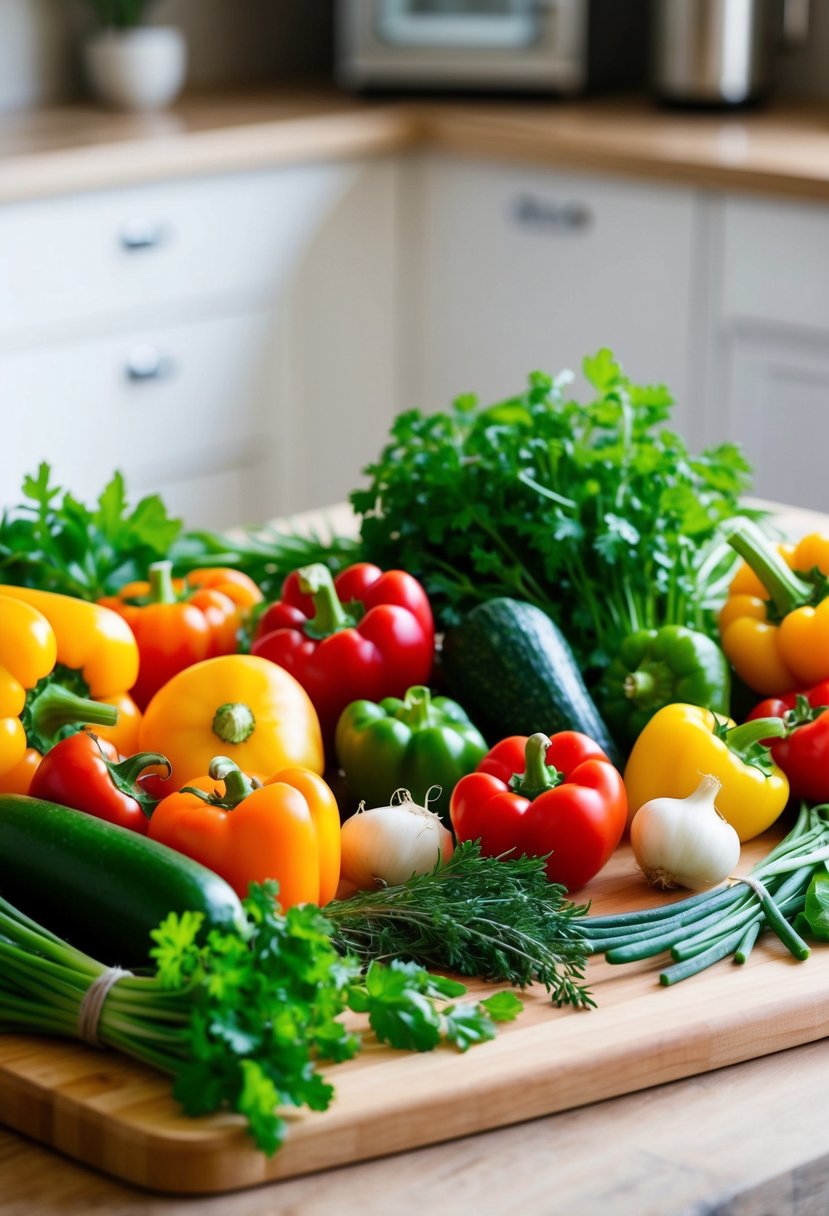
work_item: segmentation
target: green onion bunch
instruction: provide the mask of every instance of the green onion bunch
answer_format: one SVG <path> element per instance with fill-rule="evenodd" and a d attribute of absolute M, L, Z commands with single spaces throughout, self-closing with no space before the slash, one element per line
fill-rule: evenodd
<path fill-rule="evenodd" d="M 801 935 L 812 927 L 804 914 L 810 892 L 825 874 L 829 851 L 829 804 L 810 808 L 804 804 L 792 830 L 745 878 L 730 880 L 729 884 L 663 907 L 587 919 L 579 928 L 589 940 L 590 953 L 604 955 L 607 963 L 618 964 L 639 961 L 668 952 L 675 963 L 661 972 L 659 979 L 663 985 L 675 984 L 728 957 L 745 964 L 761 931 L 773 931 L 797 960 L 805 960 L 811 948 Z"/>

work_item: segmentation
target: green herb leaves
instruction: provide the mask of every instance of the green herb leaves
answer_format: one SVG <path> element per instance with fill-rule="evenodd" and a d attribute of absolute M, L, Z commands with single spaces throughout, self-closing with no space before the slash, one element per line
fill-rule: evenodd
<path fill-rule="evenodd" d="M 253 885 L 245 907 L 250 922 L 247 936 L 213 930 L 201 943 L 201 916 L 190 913 L 169 916 L 153 933 L 159 984 L 172 996 L 186 996 L 191 1009 L 188 1027 L 178 1033 L 180 1060 L 174 1064 L 174 1093 L 187 1113 L 197 1115 L 228 1107 L 246 1116 L 251 1134 L 261 1149 L 271 1154 L 281 1144 L 287 1127 L 280 1111 L 291 1106 L 325 1110 L 335 1091 L 317 1070 L 318 1060 L 341 1061 L 355 1056 L 363 1040 L 341 1020 L 346 1011 L 365 1015 L 377 1039 L 402 1050 L 429 1051 L 446 1042 L 461 1050 L 495 1037 L 495 1022 L 513 1019 L 522 1005 L 512 993 L 499 993 L 482 1003 L 444 1004 L 467 993 L 464 985 L 408 962 L 370 963 L 363 977 L 359 960 L 338 953 L 326 917 L 312 906 L 295 907 L 282 916 L 275 901 L 276 884 Z"/>
<path fill-rule="evenodd" d="M 481 856 L 479 842 L 459 843 L 450 860 L 427 875 L 328 904 L 324 913 L 333 926 L 333 938 L 342 951 L 364 958 L 405 958 L 425 966 L 522 985 L 537 981 L 545 985 L 555 1003 L 588 1007 L 594 1003 L 582 982 L 586 957 L 584 937 L 578 923 L 588 909 L 566 902 L 563 887 L 547 882 L 544 857 L 496 858 Z M 506 1002 L 487 1009 L 495 1021 L 510 1007 Z"/>
<path fill-rule="evenodd" d="M 126 582 L 145 578 L 148 564 L 165 556 L 181 530 L 181 521 L 169 518 L 163 503 L 157 494 L 145 497 L 130 509 L 121 474 L 116 472 L 91 509 L 53 482 L 49 464 L 41 463 L 36 476 L 24 479 L 23 494 L 27 501 L 3 512 L 0 522 L 0 580 L 93 600 L 117 590 Z"/>
<path fill-rule="evenodd" d="M 603 668 L 623 637 L 639 628 L 675 623 L 701 628 L 707 580 L 722 573 L 715 562 L 700 566 L 723 521 L 738 513 L 740 495 L 748 488 L 750 468 L 737 448 L 725 444 L 692 458 L 680 438 L 664 427 L 673 403 L 667 388 L 633 384 L 607 349 L 583 361 L 584 374 L 597 395 L 585 405 L 565 397 L 566 378 L 534 373 L 524 394 L 484 409 L 468 396 L 458 400 L 450 413 L 405 412 L 394 421 L 390 442 L 367 472 L 371 483 L 350 498 L 362 521 L 361 532 L 368 559 L 406 569 L 424 581 L 443 624 L 452 623 L 478 601 L 501 595 L 531 600 L 564 624 L 584 669 Z"/>

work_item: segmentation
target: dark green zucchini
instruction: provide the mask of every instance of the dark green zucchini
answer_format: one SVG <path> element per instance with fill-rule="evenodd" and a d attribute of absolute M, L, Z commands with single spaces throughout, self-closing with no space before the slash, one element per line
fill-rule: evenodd
<path fill-rule="evenodd" d="M 617 765 L 621 760 L 619 751 L 589 693 L 565 637 L 543 610 L 528 602 L 502 597 L 479 604 L 456 626 L 447 631 L 443 641 L 442 664 L 451 695 L 457 698 L 490 743 L 513 734 L 529 735 L 541 730 L 549 734 L 562 730 L 578 730 L 593 739 Z"/>
<path fill-rule="evenodd" d="M 238 897 L 226 882 L 210 870 L 166 846 L 82 812 L 23 795 L 0 795 L 0 894 L 32 918 L 106 964 L 131 967 L 146 964 L 153 944 L 149 934 L 169 912 L 198 911 L 204 915 L 206 927 L 229 929 L 242 927 L 244 914 Z"/>

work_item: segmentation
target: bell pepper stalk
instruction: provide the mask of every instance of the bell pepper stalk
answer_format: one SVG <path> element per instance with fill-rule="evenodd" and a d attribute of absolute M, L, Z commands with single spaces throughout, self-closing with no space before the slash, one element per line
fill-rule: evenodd
<path fill-rule="evenodd" d="M 406 690 L 403 698 L 388 697 L 378 702 L 356 699 L 344 709 L 338 721 L 335 734 L 335 752 L 349 794 L 354 800 L 372 807 L 387 805 L 396 789 L 407 789 L 415 803 L 424 805 L 430 790 L 436 789 L 435 796 L 429 796 L 429 809 L 439 814 L 448 825 L 449 798 L 455 785 L 462 776 L 472 772 L 488 750 L 486 742 L 459 704 L 445 696 L 432 697 L 429 687 L 417 684 Z"/>
<path fill-rule="evenodd" d="M 105 730 L 115 728 L 119 717 L 118 705 L 136 679 L 139 655 L 133 635 L 124 621 L 104 608 L 74 598 L 40 590 L 0 585 L 0 782 L 4 792 L 27 793 L 41 757 L 65 734 L 89 723 Z"/>
<path fill-rule="evenodd" d="M 743 558 L 745 564 L 736 575 L 718 619 L 722 648 L 740 678 L 754 691 L 769 696 L 777 696 L 821 683 L 829 674 L 829 537 L 813 532 L 794 545 L 772 546 L 754 526 L 744 523 L 733 530 L 727 541 Z"/>
<path fill-rule="evenodd" d="M 459 780 L 450 799 L 451 819 L 458 841 L 478 840 L 484 856 L 545 856 L 547 878 L 571 891 L 581 888 L 603 868 L 620 842 L 626 823 L 627 801 L 622 776 L 595 742 L 579 732 L 563 731 L 548 737 L 540 732 L 530 736 L 512 736 L 498 742 L 480 762 L 477 771 Z"/>
<path fill-rule="evenodd" d="M 202 863 L 225 879 L 241 897 L 247 896 L 250 883 L 274 880 L 279 883 L 279 902 L 284 910 L 301 903 L 326 904 L 333 898 L 340 878 L 340 815 L 332 790 L 318 774 L 297 765 L 283 768 L 263 781 L 242 771 L 229 757 L 217 756 L 210 760 L 207 774 L 189 781 L 183 788 L 168 795 L 158 804 L 149 822 L 149 837 Z"/>
<path fill-rule="evenodd" d="M 650 719 L 662 706 L 677 702 L 696 704 L 726 716 L 729 712 L 731 684 L 728 661 L 719 645 L 705 634 L 681 625 L 666 625 L 659 629 L 641 629 L 625 638 L 605 673 L 602 684 L 602 706 L 604 715 L 615 737 L 631 746 Z"/>
<path fill-rule="evenodd" d="M 263 598 L 256 584 L 243 572 L 217 567 L 192 570 L 185 579 L 172 579 L 172 562 L 164 560 L 150 564 L 147 581 L 127 583 L 116 595 L 103 598 L 98 602 L 122 616 L 134 633 L 140 654 L 140 674 L 131 693 L 142 710 L 157 690 L 184 667 L 208 658 L 233 653 L 238 649 L 237 636 L 246 615 Z"/>
<path fill-rule="evenodd" d="M 140 750 L 160 752 L 170 759 L 177 782 L 207 774 L 211 760 L 218 754 L 228 755 L 243 772 L 263 775 L 294 764 L 323 774 L 324 759 L 319 721 L 307 693 L 288 672 L 264 658 L 239 654 L 208 659 L 180 671 L 155 694 L 142 717 L 139 733 Z"/>
<path fill-rule="evenodd" d="M 100 742 L 94 734 L 82 731 L 60 741 L 43 757 L 34 775 L 30 791 L 31 796 L 76 809 L 143 835 L 147 835 L 149 818 L 157 804 L 138 783 L 139 776 L 149 767 L 159 766 L 171 772 L 169 762 L 163 754 L 146 752 L 131 756 L 118 763 L 110 760 Z"/>
<path fill-rule="evenodd" d="M 270 660 L 291 673 L 307 691 L 319 715 L 326 747 L 332 754 L 337 720 L 347 705 L 356 700 L 378 701 L 385 697 L 402 698 L 410 686 L 428 684 L 434 656 L 434 622 L 427 596 L 418 582 L 404 571 L 383 571 L 369 563 L 356 563 L 333 578 L 327 567 L 318 563 L 291 573 L 284 582 L 280 600 L 265 611 L 259 621 L 250 653 Z"/>
<path fill-rule="evenodd" d="M 655 798 L 687 798 L 698 788 L 700 774 L 708 774 L 720 780 L 721 787 L 716 804 L 720 813 L 735 828 L 742 843 L 748 841 L 770 827 L 784 810 L 789 796 L 789 783 L 783 771 L 775 763 L 764 740 L 784 737 L 787 727 L 781 718 L 767 717 L 739 725 L 700 706 L 676 703 L 659 710 L 641 732 L 630 754 L 624 774 L 631 820 L 641 806 Z"/>
<path fill-rule="evenodd" d="M 773 717 L 781 719 L 787 728 L 785 736 L 768 739 L 773 759 L 786 775 L 790 786 L 790 797 L 820 804 L 829 803 L 829 679 L 807 690 L 788 694 L 781 697 L 764 699 L 748 715 L 748 721 Z"/>

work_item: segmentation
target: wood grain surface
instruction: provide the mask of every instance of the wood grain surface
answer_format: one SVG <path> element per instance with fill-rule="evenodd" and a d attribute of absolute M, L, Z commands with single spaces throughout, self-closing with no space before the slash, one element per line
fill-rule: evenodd
<path fill-rule="evenodd" d="M 632 96 L 580 100 L 516 102 L 479 100 L 459 102 L 368 101 L 314 85 L 261 92 L 190 94 L 167 112 L 152 115 L 114 114 L 92 104 L 73 104 L 21 112 L 0 117 L 0 203 L 166 179 L 236 171 L 326 158 L 357 157 L 439 147 L 450 153 L 637 177 L 705 188 L 735 190 L 820 201 L 829 200 L 829 120 L 826 103 L 775 106 L 741 113 L 685 113 L 660 109 L 650 99 Z"/>
<path fill-rule="evenodd" d="M 822 1039 L 829 1027 L 825 995 L 829 981 L 829 952 L 816 951 L 807 963 L 796 963 L 772 940 L 762 942 L 744 968 L 725 963 L 671 989 L 658 986 L 658 964 L 649 963 L 613 968 L 597 958 L 587 974 L 599 1008 L 590 1011 L 554 1010 L 542 991 L 528 991 L 525 1011 L 515 1023 L 502 1028 L 496 1040 L 462 1055 L 446 1049 L 425 1055 L 400 1054 L 370 1042 L 357 1059 L 328 1070 L 338 1094 L 328 1113 L 291 1115 L 287 1144 L 270 1160 L 252 1147 L 237 1117 L 229 1115 L 191 1121 L 177 1112 L 167 1080 L 122 1057 L 76 1045 L 21 1036 L 0 1037 L 0 1111 L 6 1124 L 75 1158 L 141 1186 L 172 1193 L 207 1195 L 397 1152 L 585 1105 Z M 642 906 L 655 900 L 635 871 L 626 846 L 585 892 L 596 910 Z M 743 868 L 769 848 L 768 836 L 744 848 Z"/>

